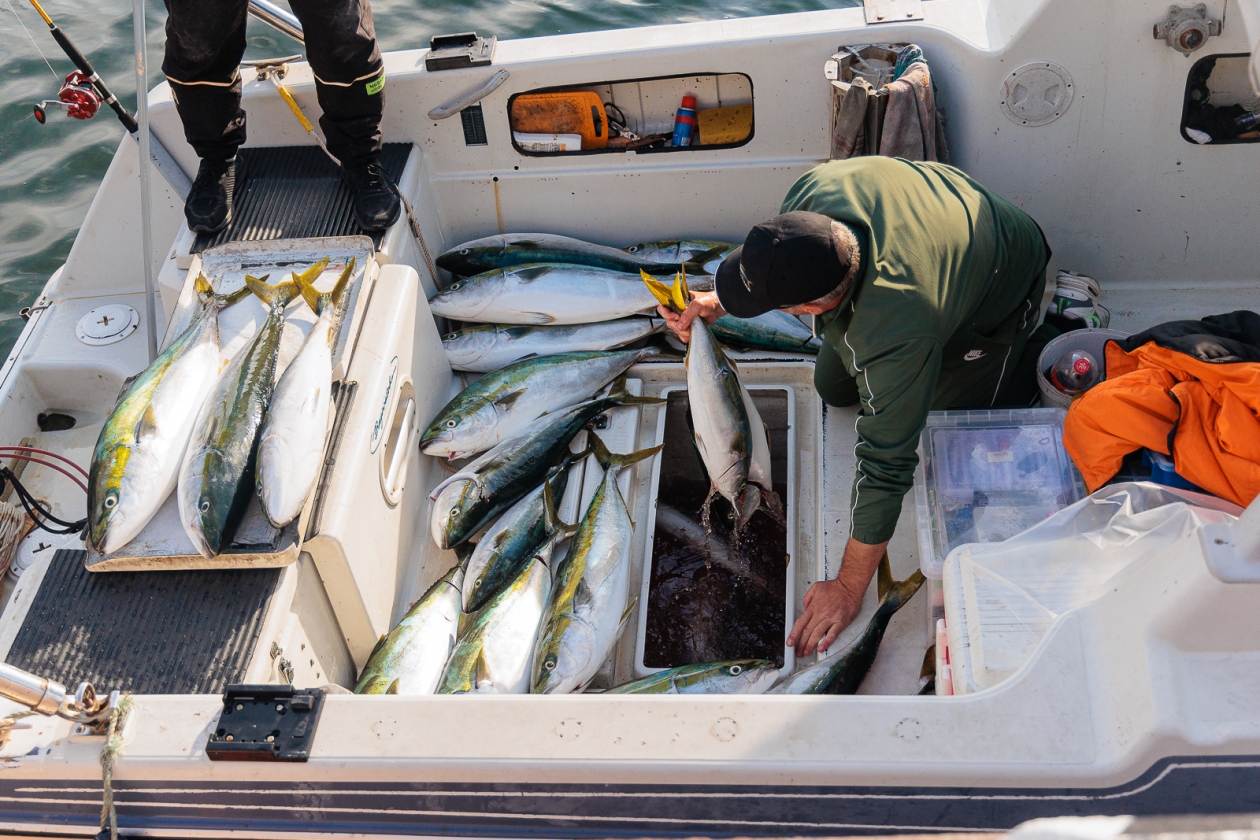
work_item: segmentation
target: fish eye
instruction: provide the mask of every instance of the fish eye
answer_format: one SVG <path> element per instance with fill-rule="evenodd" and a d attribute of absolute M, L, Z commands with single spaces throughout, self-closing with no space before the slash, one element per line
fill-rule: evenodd
<path fill-rule="evenodd" d="M 208 499 L 202 501 L 199 507 L 201 512 L 204 513 L 208 512 L 210 509 L 210 503 Z"/>
<path fill-rule="evenodd" d="M 483 584 L 484 580 L 484 576 L 477 578 L 474 583 L 474 588 L 479 587 Z"/>
<path fill-rule="evenodd" d="M 462 255 L 466 255 L 470 253 L 470 249 L 463 249 L 458 252 Z"/>
<path fill-rule="evenodd" d="M 556 666 L 556 657 L 553 655 L 549 655 L 546 659 L 543 664 L 544 669 L 548 671 L 553 671 Z"/>
<path fill-rule="evenodd" d="M 111 509 L 115 507 L 117 502 L 116 498 L 112 496 L 107 496 L 103 503 L 104 507 L 107 509 Z"/>
<path fill-rule="evenodd" d="M 450 516 L 457 516 L 461 513 L 461 509 L 458 507 L 454 507 L 450 509 Z"/>
<path fill-rule="evenodd" d="M 628 251 L 632 253 L 637 252 L 639 246 L 635 245 L 637 246 L 632 246 L 626 249 Z"/>
<path fill-rule="evenodd" d="M 737 676 L 743 671 L 743 667 L 739 665 L 731 665 L 728 670 L 729 674 L 733 676 Z"/>
<path fill-rule="evenodd" d="M 445 424 L 446 428 L 452 429 L 456 427 L 458 421 L 453 418 L 447 420 Z"/>
<path fill-rule="evenodd" d="M 448 291 L 456 291 L 461 288 L 462 284 L 463 283 L 457 282 L 448 287 Z"/>
<path fill-rule="evenodd" d="M 445 337 L 446 340 L 454 340 L 458 338 L 458 333 L 454 333 L 447 334 Z"/>

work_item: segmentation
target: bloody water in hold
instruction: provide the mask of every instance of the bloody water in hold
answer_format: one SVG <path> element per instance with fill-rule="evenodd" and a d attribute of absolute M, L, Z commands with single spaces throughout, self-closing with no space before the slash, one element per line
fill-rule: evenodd
<path fill-rule="evenodd" d="M 709 491 L 709 483 L 690 434 L 667 435 L 662 459 L 671 469 L 663 470 L 657 497 L 657 521 L 653 538 L 652 564 L 644 644 L 644 667 L 659 668 L 743 658 L 768 659 L 782 667 L 786 632 L 785 599 L 787 568 L 786 530 L 761 509 L 742 528 L 738 548 L 734 544 L 732 508 L 720 495 L 712 500 L 711 519 L 713 556 L 706 547 L 700 513 Z M 786 435 L 771 425 L 770 443 L 775 466 L 774 487 L 781 499 L 786 499 L 786 476 L 777 468 L 786 458 Z M 661 511 L 666 507 L 690 521 L 690 528 L 665 527 Z M 667 411 L 685 410 L 672 394 Z M 757 399 L 760 412 L 771 414 Z"/>

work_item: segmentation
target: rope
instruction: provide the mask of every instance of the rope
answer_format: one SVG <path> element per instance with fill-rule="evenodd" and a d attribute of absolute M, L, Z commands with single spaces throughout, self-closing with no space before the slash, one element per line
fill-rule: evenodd
<path fill-rule="evenodd" d="M 24 23 L 18 15 L 12 4 L 11 0 L 6 0 L 9 9 L 21 26 L 40 56 L 45 62 L 53 76 L 60 82 L 62 78 L 57 73 L 28 29 L 26 28 Z"/>
<path fill-rule="evenodd" d="M 435 267 L 426 244 L 417 219 L 410 203 L 400 190 L 395 187 L 396 192 L 402 203 L 407 214 L 410 228 L 420 247 L 432 281 L 437 285 L 438 281 Z"/>
<path fill-rule="evenodd" d="M 103 832 L 108 827 L 110 840 L 118 840 L 117 818 L 112 781 L 113 771 L 122 747 L 122 732 L 127 716 L 131 709 L 133 702 L 132 695 L 128 694 L 120 700 L 118 705 L 111 710 L 105 743 L 102 749 L 100 760 L 102 768 L 103 790 L 103 798 L 100 827 Z"/>
<path fill-rule="evenodd" d="M 53 534 L 71 534 L 80 532 L 87 524 L 86 517 L 73 523 L 60 519 L 35 499 L 8 467 L 0 466 L 0 492 L 2 492 L 5 482 L 11 483 L 21 505 L 38 527 Z M 50 527 L 49 522 L 61 528 Z"/>

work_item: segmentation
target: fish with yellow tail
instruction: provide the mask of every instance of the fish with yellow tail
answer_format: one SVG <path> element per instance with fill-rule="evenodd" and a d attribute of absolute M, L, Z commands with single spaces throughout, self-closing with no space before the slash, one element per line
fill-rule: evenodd
<path fill-rule="evenodd" d="M 268 315 L 249 344 L 228 364 L 201 409 L 180 471 L 177 494 L 178 508 L 184 529 L 196 550 L 209 559 L 228 547 L 254 493 L 257 440 L 266 407 L 272 395 L 287 304 L 299 293 L 295 281 L 286 281 L 271 287 L 262 279 L 246 275 L 247 287 L 268 306 Z M 323 271 L 326 259 L 301 275 L 311 281 Z"/>
<path fill-rule="evenodd" d="M 203 275 L 194 280 L 200 309 L 191 322 L 150 365 L 128 385 L 100 431 L 89 470 L 87 547 L 96 555 L 109 555 L 119 550 L 140 534 L 175 488 L 184 454 L 199 412 L 215 382 L 220 366 L 219 312 L 250 294 L 245 288 L 227 296 L 217 296 Z"/>
<path fill-rule="evenodd" d="M 628 590 L 633 521 L 616 481 L 619 471 L 655 455 L 662 447 L 654 447 L 623 455 L 611 453 L 593 431 L 589 437 L 594 456 L 606 472 L 574 535 L 564 560 L 558 565 L 546 619 L 538 637 L 531 692 L 542 694 L 574 693 L 585 688 L 614 647 L 633 609 Z"/>
<path fill-rule="evenodd" d="M 744 524 L 765 502 L 773 512 L 778 510 L 778 500 L 772 488 L 770 452 L 766 428 L 751 397 L 740 381 L 737 369 L 714 338 L 708 324 L 698 318 L 692 322 L 690 341 L 686 351 L 687 394 L 696 445 L 711 482 L 710 498 L 716 493 L 727 499 L 738 514 L 739 524 Z M 641 278 L 661 305 L 678 313 L 686 309 L 691 299 L 683 274 L 679 273 L 670 287 L 643 272 Z"/>
<path fill-rule="evenodd" d="M 845 648 L 808 667 L 797 672 L 770 690 L 771 694 L 852 694 L 856 692 L 872 666 L 888 624 L 894 614 L 911 599 L 924 582 L 924 575 L 917 570 L 904 581 L 894 581 L 892 575 L 886 550 L 878 568 L 878 580 L 879 606 L 864 631 Z"/>
<path fill-rule="evenodd" d="M 281 376 L 269 403 L 260 433 L 257 460 L 257 491 L 265 515 L 273 526 L 280 528 L 297 518 L 316 483 L 321 466 L 329 422 L 330 397 L 332 384 L 332 355 L 345 315 L 343 301 L 355 268 L 353 257 L 330 291 L 322 294 L 305 275 L 295 277 L 301 296 L 318 317 L 299 350 Z"/>

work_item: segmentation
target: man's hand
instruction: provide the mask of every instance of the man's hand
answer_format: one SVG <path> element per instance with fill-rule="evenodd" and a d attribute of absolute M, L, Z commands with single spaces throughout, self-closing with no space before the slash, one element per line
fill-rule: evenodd
<path fill-rule="evenodd" d="M 888 543 L 869 545 L 849 539 L 837 579 L 815 582 L 806 593 L 802 613 L 793 626 L 786 642 L 787 647 L 794 647 L 796 656 L 800 657 L 827 650 L 840 634 L 853 620 L 860 611 L 862 600 Z"/>
<path fill-rule="evenodd" d="M 706 324 L 711 324 L 726 313 L 719 302 L 716 293 L 710 293 L 695 296 L 682 314 L 672 312 L 663 306 L 658 306 L 658 312 L 682 342 L 686 343 L 690 341 L 691 324 L 697 317 L 701 317 Z"/>

